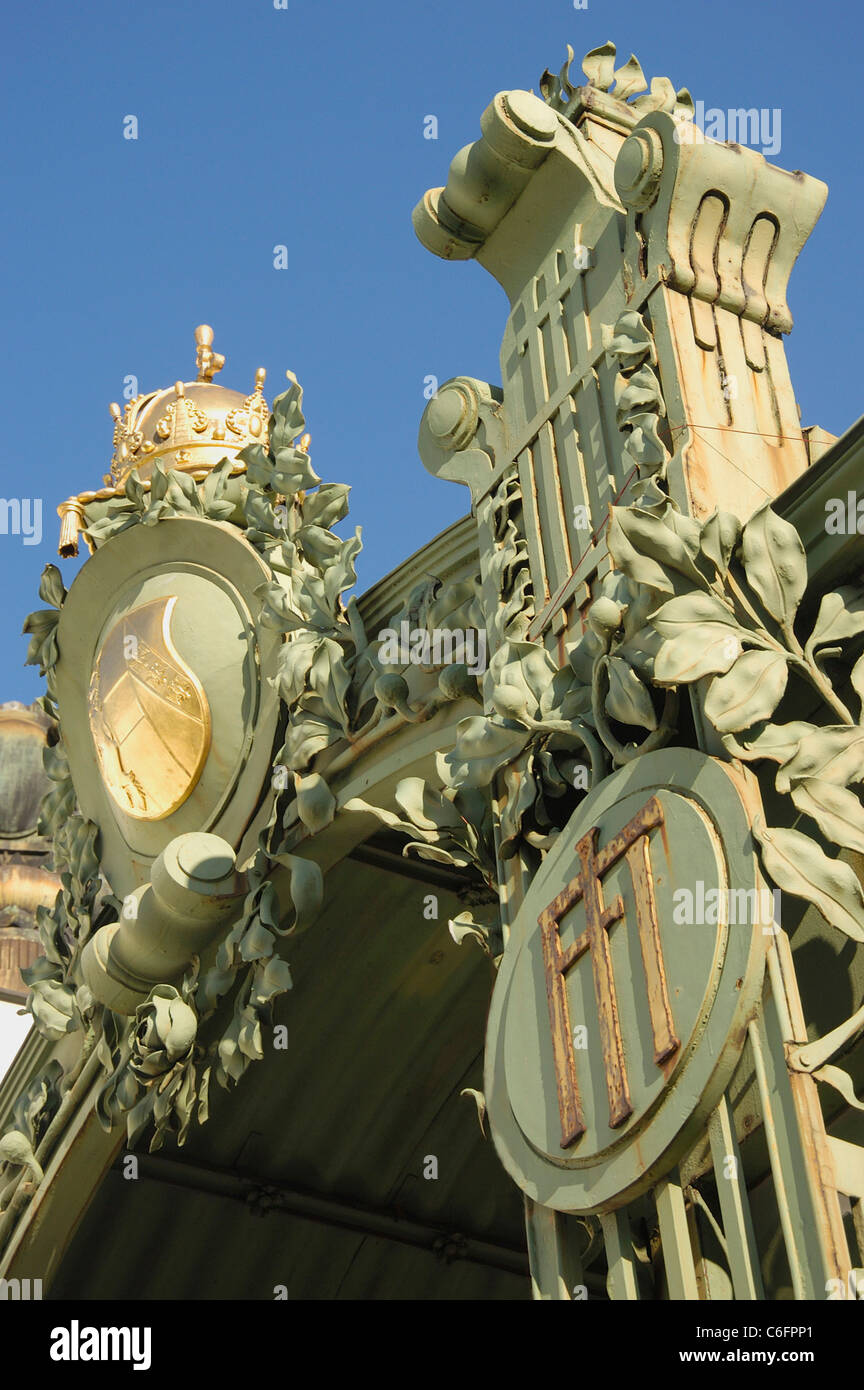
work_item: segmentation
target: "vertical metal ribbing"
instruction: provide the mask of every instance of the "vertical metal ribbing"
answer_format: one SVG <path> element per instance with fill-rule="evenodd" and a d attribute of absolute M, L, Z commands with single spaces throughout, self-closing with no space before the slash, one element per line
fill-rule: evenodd
<path fill-rule="evenodd" d="M 700 1299 L 693 1252 L 682 1186 L 676 1175 L 658 1184 L 655 1193 L 655 1200 L 659 1223 L 664 1263 L 670 1300 L 691 1301 Z"/>
<path fill-rule="evenodd" d="M 635 1301 L 640 1297 L 636 1272 L 629 1217 L 626 1208 L 600 1218 L 602 1227 L 607 1257 L 608 1274 L 607 1279 L 607 1292 L 612 1301 Z"/>
<path fill-rule="evenodd" d="M 731 1111 L 725 1095 L 709 1121 L 709 1137 L 734 1295 L 738 1300 L 761 1300 L 765 1297 L 755 1239 L 748 1195 Z"/>
<path fill-rule="evenodd" d="M 780 1100 L 769 1081 L 768 1066 L 770 1060 L 763 1022 L 759 1019 L 750 1023 L 748 1032 L 753 1054 L 765 1136 L 789 1267 L 796 1300 L 809 1297 L 808 1284 L 799 1246 L 799 1235 L 803 1233 L 803 1215 L 795 1198 L 794 1187 L 787 1179 L 787 1169 L 791 1169 L 792 1154 L 789 1145 L 789 1135 L 784 1132 L 778 1123 L 782 1118 L 775 1103 Z M 782 1065 L 785 1071 L 785 1056 Z"/>

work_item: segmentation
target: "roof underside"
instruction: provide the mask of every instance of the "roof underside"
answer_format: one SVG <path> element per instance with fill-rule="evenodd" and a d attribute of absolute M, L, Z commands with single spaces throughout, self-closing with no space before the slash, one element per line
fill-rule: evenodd
<path fill-rule="evenodd" d="M 137 1181 L 124 1177 L 123 1155 L 107 1175 L 70 1246 L 52 1287 L 52 1298 L 273 1299 L 280 1285 L 288 1298 L 521 1298 L 529 1296 L 521 1199 L 480 1130 L 472 1099 L 458 1095 L 463 1087 L 482 1089 L 483 1030 L 492 981 L 490 964 L 473 941 L 457 947 L 447 931 L 447 919 L 465 908 L 432 865 L 425 881 L 390 851 L 385 836 L 372 864 L 346 858 L 327 875 L 326 911 L 304 936 L 280 943 L 293 971 L 294 989 L 278 1001 L 275 1022 L 287 1027 L 287 1049 L 277 1051 L 266 1037 L 264 1062 L 253 1063 L 230 1095 L 214 1087 L 209 1123 L 192 1133 L 185 1147 L 141 1157 Z M 424 916 L 430 893 L 437 896 L 437 920 Z M 437 1158 L 437 1178 L 423 1176 L 431 1157 Z"/>

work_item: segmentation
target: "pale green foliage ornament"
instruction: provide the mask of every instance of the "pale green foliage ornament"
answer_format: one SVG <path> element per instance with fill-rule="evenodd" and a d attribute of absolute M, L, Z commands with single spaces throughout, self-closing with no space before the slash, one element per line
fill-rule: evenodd
<path fill-rule="evenodd" d="M 608 537 L 611 556 L 622 576 L 639 586 L 642 604 L 648 600 L 647 625 L 660 642 L 628 640 L 624 612 L 609 651 L 633 662 L 634 672 L 656 688 L 669 690 L 704 680 L 703 711 L 732 755 L 748 762 L 776 762 L 775 789 L 815 823 L 824 839 L 844 851 L 864 852 L 864 813 L 855 787 L 864 781 L 864 657 L 852 663 L 847 651 L 864 631 L 864 590 L 848 586 L 823 596 L 814 625 L 803 645 L 796 627 L 807 586 L 806 556 L 798 532 L 765 503 L 742 528 L 736 517 L 716 511 L 703 525 L 682 517 L 668 499 L 657 508 L 613 508 Z M 765 871 L 778 887 L 813 904 L 828 922 L 855 942 L 864 942 L 864 892 L 850 863 L 826 853 L 819 843 L 795 827 L 754 825 Z M 781 717 L 786 690 L 803 682 L 819 700 L 827 722 L 823 725 Z M 858 697 L 857 719 L 838 694 L 826 663 L 837 660 L 839 675 L 847 674 Z M 864 1014 L 837 1029 L 836 1051 L 864 1029 Z M 812 1073 L 846 1093 L 850 1088 L 836 1067 Z"/>
<path fill-rule="evenodd" d="M 337 801 L 323 777 L 309 767 L 317 755 L 334 744 L 359 740 L 395 709 L 394 719 L 424 719 L 449 700 L 477 696 L 477 683 L 458 663 L 443 670 L 434 699 L 415 709 L 400 689 L 390 701 L 376 697 L 377 683 L 403 679 L 388 675 L 365 631 L 354 599 L 345 604 L 342 594 L 355 583 L 354 560 L 361 547 L 359 530 L 343 541 L 331 529 L 348 515 L 348 486 L 321 483 L 297 438 L 305 426 L 301 388 L 289 372 L 291 387 L 273 402 L 268 447 L 250 446 L 239 455 L 247 470 L 239 478 L 226 458 L 201 481 L 155 466 L 149 489 L 131 472 L 122 498 L 112 499 L 85 533 L 97 548 L 135 525 L 154 526 L 169 518 L 192 516 L 237 526 L 265 560 L 271 575 L 260 591 L 264 623 L 285 634 L 274 684 L 287 711 L 286 735 L 274 765 L 286 774 L 253 858 L 245 867 L 249 889 L 239 918 L 220 945 L 212 965 L 199 976 L 196 965 L 179 990 L 158 984 L 132 1020 L 97 1005 L 79 977 L 79 955 L 94 926 L 117 919 L 121 907 L 99 876 L 98 828 L 79 815 L 62 739 L 45 751 L 45 767 L 52 784 L 42 806 L 41 832 L 52 838 L 62 887 L 52 910 L 38 909 L 44 954 L 28 972 L 30 1010 L 41 1033 L 52 1040 L 83 1028 L 86 1054 L 95 1048 L 106 1075 L 96 1112 L 106 1130 L 125 1120 L 130 1147 L 149 1129 L 151 1150 L 160 1147 L 169 1132 L 182 1144 L 193 1121 L 207 1121 L 211 1078 L 226 1088 L 237 1083 L 251 1062 L 263 1058 L 263 1032 L 272 1022 L 274 1001 L 291 987 L 290 967 L 277 953 L 277 938 L 312 922 L 323 901 L 323 878 L 317 863 L 290 852 L 286 828 L 298 820 L 307 834 L 316 834 L 332 821 Z M 50 607 L 28 618 L 24 628 L 31 638 L 28 659 L 47 676 L 46 712 L 55 717 L 53 668 L 57 660 L 56 630 L 65 591 L 56 566 L 49 565 L 39 594 Z M 423 620 L 429 626 L 477 614 L 475 594 L 433 581 L 424 588 Z M 448 803 L 446 814 L 468 841 L 465 863 L 484 856 L 488 876 L 495 870 L 490 823 L 486 840 Z M 201 1026 L 233 991 L 233 1010 L 223 1034 L 205 1047 L 199 1040 Z M 286 871 L 291 910 L 281 909 L 271 879 L 277 865 Z M 440 847 L 424 845 L 429 857 L 445 857 Z"/>
<path fill-rule="evenodd" d="M 250 889 L 239 918 L 201 979 L 194 969 L 180 989 L 158 984 L 132 1020 L 97 1005 L 78 974 L 79 955 L 94 925 L 117 919 L 121 906 L 100 878 L 98 828 L 77 813 L 75 792 L 61 738 L 43 754 L 51 787 L 41 806 L 40 832 L 51 838 L 62 887 L 52 908 L 37 911 L 43 954 L 25 975 L 32 989 L 28 1003 L 38 1029 L 50 1040 L 83 1028 L 85 1055 L 95 1047 L 107 1077 L 96 1108 L 101 1123 L 109 1129 L 125 1118 L 130 1146 L 150 1127 L 152 1150 L 172 1131 L 182 1145 L 193 1119 L 206 1121 L 211 1074 L 225 1087 L 238 1081 L 251 1061 L 263 1057 L 262 1029 L 271 1023 L 273 1001 L 292 986 L 289 967 L 275 952 L 277 937 L 312 919 L 323 901 L 323 881 L 317 864 L 287 852 L 282 824 L 290 797 L 279 796 L 247 874 Z M 232 476 L 232 463 L 226 458 L 200 482 L 156 464 L 149 489 L 131 472 L 122 498 L 112 500 L 86 533 L 96 548 L 135 525 L 153 526 L 170 517 L 191 516 L 237 525 L 268 563 L 272 577 L 263 595 L 268 621 L 287 633 L 279 685 L 290 715 L 284 762 L 303 768 L 317 751 L 344 736 L 350 720 L 346 700 L 352 677 L 346 666 L 366 644 L 361 625 L 348 619 L 340 595 L 356 580 L 352 561 L 360 547 L 359 532 L 345 542 L 330 530 L 347 512 L 348 487 L 321 483 L 295 439 L 304 426 L 301 390 L 292 376 L 290 388 L 274 401 L 267 451 L 258 445 L 244 451 L 245 479 Z M 46 712 L 56 718 L 53 671 L 57 660 L 56 628 L 66 593 L 56 566 L 46 567 L 39 594 L 50 607 L 30 616 L 24 626 L 31 639 L 27 659 L 47 676 Z M 312 833 L 332 815 L 332 797 L 321 778 L 299 777 L 296 789 L 303 822 Z M 234 989 L 234 1013 L 223 1035 L 205 1049 L 198 1040 L 199 1026 Z M 283 924 L 270 876 L 277 863 L 288 869 L 293 912 Z M 48 1109 L 49 1093 L 44 1087 L 40 1104 Z"/>

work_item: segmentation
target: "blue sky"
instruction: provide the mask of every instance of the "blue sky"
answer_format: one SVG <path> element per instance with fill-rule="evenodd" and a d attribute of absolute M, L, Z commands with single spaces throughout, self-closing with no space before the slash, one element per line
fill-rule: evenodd
<path fill-rule="evenodd" d="M 578 11 L 570 0 L 436 0 L 435 4 L 290 0 L 283 11 L 270 0 L 88 0 L 84 2 L 5 6 L 3 29 L 4 206 L 0 216 L 2 283 L 2 496 L 43 498 L 43 537 L 37 546 L 0 534 L 0 648 L 4 665 L 0 699 L 32 699 L 42 691 L 37 673 L 23 667 L 22 620 L 36 606 L 39 572 L 56 554 L 56 504 L 73 492 L 100 485 L 112 452 L 108 401 L 121 399 L 125 374 L 136 374 L 142 391 L 194 377 L 194 326 L 208 321 L 228 362 L 219 381 L 247 392 L 258 364 L 266 366 L 271 400 L 289 366 L 303 383 L 314 466 L 325 480 L 352 483 L 350 523 L 364 526 L 359 589 L 364 589 L 467 509 L 467 492 L 426 475 L 415 451 L 425 377 L 464 374 L 499 381 L 498 351 L 507 309 L 504 293 L 478 265 L 444 263 L 423 250 L 411 230 L 410 211 L 426 189 L 444 183 L 452 155 L 479 134 L 479 116 L 497 90 L 536 87 L 544 66 L 559 70 L 569 40 L 578 56 L 612 38 L 622 60 L 635 51 L 647 76 L 665 74 L 709 107 L 769 107 L 782 111 L 781 167 L 802 169 L 829 183 L 829 202 L 791 278 L 790 303 L 797 324 L 787 348 L 803 421 L 841 434 L 862 410 L 858 384 L 861 294 L 855 233 L 862 221 L 862 180 L 853 142 L 858 124 L 860 10 L 852 4 L 795 0 L 666 1 L 662 5 L 594 0 Z M 424 116 L 438 116 L 438 141 L 423 139 Z M 288 246 L 289 269 L 273 269 L 275 244 Z M 138 116 L 139 139 L 123 139 L 124 116 Z M 68 585 L 77 562 L 60 563 Z"/>

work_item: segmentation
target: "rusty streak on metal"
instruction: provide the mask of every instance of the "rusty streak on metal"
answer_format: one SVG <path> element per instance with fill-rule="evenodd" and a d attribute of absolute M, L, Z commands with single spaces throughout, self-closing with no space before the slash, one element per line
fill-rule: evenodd
<path fill-rule="evenodd" d="M 634 889 L 639 939 L 646 981 L 653 1038 L 655 1063 L 659 1066 L 680 1048 L 680 1040 L 675 1032 L 662 953 L 647 836 L 641 837 L 627 849 L 626 854 Z"/>
<path fill-rule="evenodd" d="M 646 981 L 656 1064 L 661 1065 L 681 1047 L 674 1027 L 664 967 L 647 841 L 653 829 L 665 829 L 663 813 L 658 797 L 652 796 L 641 810 L 601 849 L 597 848 L 598 827 L 592 827 L 575 846 L 581 870 L 539 916 L 562 1135 L 561 1148 L 568 1148 L 586 1131 L 577 1076 L 565 978 L 567 972 L 583 954 L 590 951 L 612 1128 L 622 1125 L 632 1113 L 608 932 L 625 914 L 620 894 L 608 906 L 603 899 L 602 878 L 622 857 L 626 857 L 633 885 L 639 940 Z M 559 925 L 566 913 L 580 900 L 584 903 L 586 928 L 566 950 L 561 947 Z"/>
<path fill-rule="evenodd" d="M 624 914 L 623 900 L 619 894 L 607 907 L 604 903 L 602 892 L 603 855 L 597 855 L 597 828 L 593 827 L 576 845 L 582 868 L 580 872 L 586 918 L 586 930 L 570 948 L 572 962 L 590 949 L 610 1112 L 610 1128 L 618 1127 L 633 1113 L 627 1080 L 617 997 L 612 966 L 609 932 L 614 924 L 622 919 Z M 604 854 L 608 860 L 608 845 Z"/>
<path fill-rule="evenodd" d="M 577 878 L 539 916 L 546 980 L 546 991 L 550 1017 L 551 1033 L 562 1134 L 561 1147 L 566 1149 L 585 1132 L 574 1054 L 567 996 L 564 976 L 566 965 L 558 931 L 558 922 L 578 896 L 574 890 L 580 882 Z"/>

